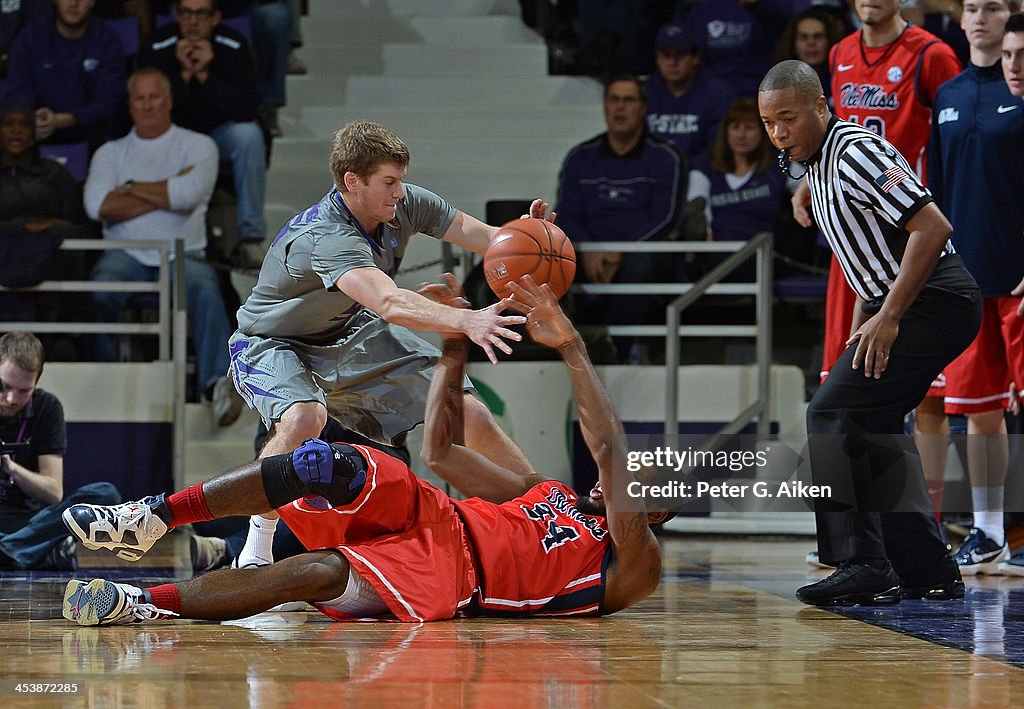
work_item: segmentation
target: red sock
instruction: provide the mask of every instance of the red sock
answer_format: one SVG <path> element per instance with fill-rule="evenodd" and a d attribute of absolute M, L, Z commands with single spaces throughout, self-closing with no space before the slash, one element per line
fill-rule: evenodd
<path fill-rule="evenodd" d="M 159 586 L 143 589 L 149 594 L 152 604 L 163 610 L 170 611 L 177 614 L 181 614 L 181 603 L 179 591 L 176 586 L 169 584 L 164 584 Z"/>
<path fill-rule="evenodd" d="M 941 525 L 942 517 L 942 507 L 944 495 L 944 482 L 926 481 L 929 495 L 931 499 L 933 510 L 937 520 Z"/>
<path fill-rule="evenodd" d="M 203 484 L 199 483 L 166 497 L 165 504 L 172 517 L 172 521 L 168 525 L 168 529 L 196 522 L 214 520 L 207 506 L 203 489 Z"/>

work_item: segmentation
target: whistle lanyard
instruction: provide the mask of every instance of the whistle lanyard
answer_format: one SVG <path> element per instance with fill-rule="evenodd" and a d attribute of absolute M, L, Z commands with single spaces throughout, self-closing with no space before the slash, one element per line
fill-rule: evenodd
<path fill-rule="evenodd" d="M 23 417 L 23 419 L 16 438 L 15 443 L 21 443 L 27 426 L 27 417 Z M 11 454 L 10 456 L 12 461 L 16 461 L 16 454 Z"/>

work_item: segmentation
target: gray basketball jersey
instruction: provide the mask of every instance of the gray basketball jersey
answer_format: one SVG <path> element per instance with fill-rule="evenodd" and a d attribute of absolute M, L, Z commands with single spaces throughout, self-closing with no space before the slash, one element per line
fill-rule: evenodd
<path fill-rule="evenodd" d="M 398 203 L 395 220 L 379 226 L 375 234 L 366 235 L 344 205 L 337 190 L 333 189 L 318 202 L 292 219 L 275 238 L 265 257 L 256 286 L 237 314 L 240 332 L 247 335 L 288 338 L 319 344 L 335 341 L 342 335 L 350 318 L 362 307 L 338 289 L 335 283 L 341 275 L 354 268 L 377 267 L 394 278 L 411 236 L 419 232 L 440 239 L 454 220 L 457 211 L 438 195 L 414 185 L 405 184 L 405 198 Z"/>

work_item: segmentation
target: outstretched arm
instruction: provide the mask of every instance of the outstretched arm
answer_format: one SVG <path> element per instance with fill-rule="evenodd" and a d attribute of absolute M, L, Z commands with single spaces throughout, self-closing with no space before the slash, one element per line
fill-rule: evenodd
<path fill-rule="evenodd" d="M 626 460 L 623 427 L 587 354 L 583 340 L 559 307 L 556 296 L 547 285 L 537 286 L 528 275 L 516 283 L 511 283 L 514 299 L 531 307 L 527 317 L 527 331 L 536 342 L 557 349 L 568 369 L 578 410 L 581 429 L 587 446 L 597 465 L 599 481 L 606 506 L 606 515 L 615 555 L 608 582 L 604 607 L 609 612 L 626 607 L 646 597 L 656 588 L 660 580 L 661 562 L 660 547 L 649 527 L 648 513 L 642 498 L 629 498 L 627 488 L 633 476 L 624 468 L 615 471 L 615 465 Z"/>
<path fill-rule="evenodd" d="M 425 465 L 467 497 L 478 497 L 492 502 L 499 503 L 516 498 L 546 478 L 535 474 L 524 476 L 500 466 L 464 445 L 464 367 L 469 348 L 469 339 L 459 334 L 444 336 L 442 357 L 435 369 L 426 404 L 424 440 L 421 451 L 421 458 Z M 444 284 L 432 284 L 421 288 L 421 293 L 437 302 L 451 307 L 466 308 L 468 304 L 455 277 L 448 272 Z"/>
<path fill-rule="evenodd" d="M 510 355 L 512 349 L 504 340 L 519 341 L 521 336 L 507 327 L 524 322 L 524 317 L 516 315 L 500 315 L 513 304 L 505 300 L 479 310 L 455 308 L 431 300 L 417 293 L 397 286 L 387 274 L 374 266 L 348 270 L 337 279 L 336 285 L 343 293 L 380 316 L 388 322 L 415 330 L 428 330 L 451 334 L 463 334 L 482 347 L 492 363 L 497 363 L 494 347 Z"/>

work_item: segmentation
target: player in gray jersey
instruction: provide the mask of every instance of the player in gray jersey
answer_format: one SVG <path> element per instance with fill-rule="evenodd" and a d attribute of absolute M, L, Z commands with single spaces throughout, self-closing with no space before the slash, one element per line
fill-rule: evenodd
<path fill-rule="evenodd" d="M 338 132 L 333 139 L 329 163 L 335 186 L 320 201 L 292 219 L 275 238 L 264 260 L 257 284 L 238 312 L 239 328 L 230 339 L 231 375 L 238 391 L 271 430 L 260 457 L 289 452 L 320 433 L 330 415 L 346 427 L 385 444 L 400 443 L 400 436 L 423 421 L 427 391 L 439 351 L 411 330 L 461 332 L 482 347 L 493 363 L 497 361 L 494 348 L 511 353 L 507 340 L 518 341 L 522 338 L 507 327 L 525 322 L 525 317 L 501 312 L 522 307 L 506 300 L 480 310 L 464 310 L 435 302 L 415 292 L 397 286 L 393 279 L 412 235 L 420 232 L 482 254 L 498 229 L 459 211 L 426 189 L 402 183 L 409 164 L 409 149 L 399 137 L 379 124 L 354 121 Z M 496 462 L 525 474 L 532 470 L 527 458 L 502 432 L 484 405 L 467 393 L 465 397 L 466 444 Z M 236 561 L 239 566 L 270 564 L 275 519 L 252 517 L 247 543 Z M 531 206 L 531 216 L 543 218 L 549 205 L 538 199 Z"/>

